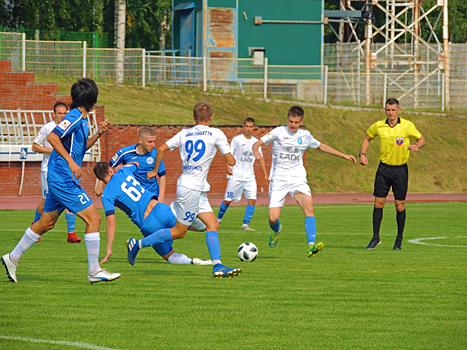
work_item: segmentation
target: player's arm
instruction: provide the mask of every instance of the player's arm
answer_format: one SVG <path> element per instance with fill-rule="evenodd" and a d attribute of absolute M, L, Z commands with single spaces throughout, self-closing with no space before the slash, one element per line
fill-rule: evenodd
<path fill-rule="evenodd" d="M 265 181 L 269 184 L 269 176 L 268 176 L 265 164 L 264 158 L 261 158 L 259 161 L 261 169 L 262 169 L 264 176 Z"/>
<path fill-rule="evenodd" d="M 159 176 L 159 194 L 158 201 L 162 203 L 163 203 L 165 198 L 166 180 L 166 175 L 164 174 L 165 175 Z"/>
<path fill-rule="evenodd" d="M 254 155 L 257 160 L 261 160 L 263 158 L 261 153 L 259 151 L 259 147 L 260 147 L 265 144 L 264 143 L 262 140 L 259 140 L 253 144 L 252 150 Z"/>
<path fill-rule="evenodd" d="M 111 215 L 106 216 L 106 221 L 107 243 L 106 255 L 100 262 L 101 264 L 105 263 L 108 260 L 112 254 L 112 248 L 115 235 L 116 227 L 115 215 L 111 213 Z"/>
<path fill-rule="evenodd" d="M 98 180 L 94 190 L 94 194 L 98 197 L 100 197 L 102 194 L 106 186 L 104 182 L 100 180 Z"/>
<path fill-rule="evenodd" d="M 368 160 L 365 154 L 369 147 L 371 140 L 373 140 L 374 139 L 367 134 L 364 139 L 362 143 L 360 155 L 359 156 L 361 165 L 368 165 Z"/>
<path fill-rule="evenodd" d="M 81 169 L 76 163 L 70 155 L 65 149 L 63 145 L 59 136 L 53 132 L 51 132 L 47 138 L 48 141 L 52 146 L 55 151 L 66 160 L 74 178 L 77 180 L 81 177 Z"/>
<path fill-rule="evenodd" d="M 43 153 L 50 154 L 53 150 L 53 148 L 48 148 L 40 145 L 34 142 L 32 146 L 32 151 L 38 153 Z"/>
<path fill-rule="evenodd" d="M 335 155 L 342 158 L 350 161 L 355 164 L 357 164 L 357 162 L 354 156 L 346 154 L 343 153 L 336 150 L 329 146 L 322 143 L 318 147 L 319 150 L 326 153 Z"/>
<path fill-rule="evenodd" d="M 100 122 L 98 128 L 98 132 L 91 137 L 87 139 L 87 149 L 91 148 L 95 143 L 103 134 L 103 133 L 107 131 L 110 125 L 110 123 L 108 119 L 107 118 L 104 122 Z"/>
<path fill-rule="evenodd" d="M 410 150 L 416 152 L 421 148 L 426 145 L 426 141 L 424 137 L 422 135 L 420 138 L 415 141 L 417 141 L 416 144 L 412 145 L 409 145 L 408 148 Z"/>
<path fill-rule="evenodd" d="M 231 153 L 226 153 L 222 156 L 224 156 L 228 165 L 233 166 L 236 164 L 236 160 L 235 159 Z"/>
<path fill-rule="evenodd" d="M 149 180 L 156 176 L 157 174 L 157 170 L 155 169 L 159 169 L 159 168 L 165 152 L 171 149 L 169 147 L 165 142 L 162 146 L 161 145 L 157 151 L 157 154 L 155 159 L 154 170 L 151 171 L 147 173 L 147 179 Z"/>
<path fill-rule="evenodd" d="M 226 165 L 226 171 L 228 175 L 233 175 L 233 171 L 231 167 L 227 162 Z"/>

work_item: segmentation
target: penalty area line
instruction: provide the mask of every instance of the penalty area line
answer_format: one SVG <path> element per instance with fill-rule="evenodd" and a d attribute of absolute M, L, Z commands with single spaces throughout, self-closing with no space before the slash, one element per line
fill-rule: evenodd
<path fill-rule="evenodd" d="M 26 337 L 18 337 L 1 335 L 0 333 L 0 339 L 12 340 L 16 340 L 35 343 L 43 343 L 63 345 L 70 346 L 87 349 L 96 350 L 120 350 L 118 349 L 103 347 L 87 343 L 80 342 L 58 341 L 54 340 L 38 339 Z"/>
<path fill-rule="evenodd" d="M 409 243 L 416 244 L 432 246 L 445 247 L 450 247 L 459 248 L 457 247 L 463 248 L 467 248 L 467 246 L 465 245 L 455 245 L 439 244 L 422 242 L 422 241 L 427 240 L 451 239 L 453 238 L 457 239 L 462 238 L 467 238 L 467 237 L 464 236 L 452 237 L 443 236 L 445 237 L 425 237 L 409 240 L 408 241 Z"/>

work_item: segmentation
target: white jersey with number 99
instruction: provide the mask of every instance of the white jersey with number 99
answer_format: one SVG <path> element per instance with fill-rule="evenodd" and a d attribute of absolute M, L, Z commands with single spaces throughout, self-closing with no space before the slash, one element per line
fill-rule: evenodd
<path fill-rule="evenodd" d="M 166 142 L 167 145 L 171 151 L 178 147 L 180 151 L 180 155 L 182 160 L 182 174 L 178 180 L 177 185 L 196 190 L 205 192 L 209 191 L 210 186 L 207 181 L 207 177 L 210 166 L 218 148 L 223 155 L 227 153 L 232 153 L 231 148 L 224 133 L 219 129 L 203 125 L 197 125 L 190 129 L 185 129 Z"/>

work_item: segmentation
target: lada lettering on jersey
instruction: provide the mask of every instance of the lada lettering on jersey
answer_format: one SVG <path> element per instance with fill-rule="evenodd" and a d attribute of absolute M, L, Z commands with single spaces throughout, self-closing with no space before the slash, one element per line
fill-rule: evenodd
<path fill-rule="evenodd" d="M 251 151 L 245 151 L 241 153 L 243 154 L 242 155 L 241 160 L 243 162 L 252 162 L 254 161 L 253 154 Z"/>
<path fill-rule="evenodd" d="M 193 170 L 202 171 L 202 167 L 200 166 L 184 166 L 183 169 L 183 171 L 191 171 Z"/>
<path fill-rule="evenodd" d="M 287 159 L 293 161 L 300 161 L 300 154 L 301 152 L 299 148 L 291 146 L 287 146 L 283 147 L 283 150 L 289 153 L 280 153 L 280 158 L 283 159 Z"/>
<path fill-rule="evenodd" d="M 198 136 L 212 136 L 212 132 L 208 131 L 198 131 L 194 132 L 187 132 L 185 136 L 185 137 Z"/>
<path fill-rule="evenodd" d="M 299 155 L 289 154 L 280 153 L 280 158 L 283 159 L 287 159 L 293 161 L 298 161 L 296 162 L 300 161 L 300 157 Z"/>

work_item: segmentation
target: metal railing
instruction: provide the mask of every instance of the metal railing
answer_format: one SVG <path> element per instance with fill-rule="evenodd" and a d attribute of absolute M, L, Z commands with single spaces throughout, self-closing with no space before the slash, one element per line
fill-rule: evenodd
<path fill-rule="evenodd" d="M 403 59 L 412 49 L 410 44 L 398 44 L 393 53 L 380 52 L 382 63 L 376 62 L 368 72 L 363 53 L 357 44 L 325 44 L 324 49 L 324 66 L 289 66 L 269 65 L 266 57 L 261 65 L 255 65 L 253 59 L 187 57 L 187 53 L 179 50 L 149 51 L 142 49 L 88 49 L 85 42 L 61 42 L 25 40 L 25 35 L 13 33 L 0 33 L 0 60 L 12 60 L 12 71 L 30 70 L 39 74 L 64 76 L 76 78 L 87 76 L 99 82 L 117 82 L 145 86 L 149 84 L 162 84 L 172 86 L 191 86 L 205 90 L 231 92 L 265 98 L 281 98 L 319 103 L 350 103 L 358 105 L 373 105 L 382 106 L 387 97 L 399 98 L 404 108 L 445 110 L 445 92 L 449 93 L 450 107 L 464 109 L 467 102 L 467 90 L 464 86 L 467 79 L 467 44 L 450 44 L 451 62 L 449 80 L 449 89 L 445 89 L 446 78 L 436 50 L 440 49 L 437 43 L 431 48 L 421 48 L 419 62 L 415 71 L 414 66 Z M 382 44 L 375 43 L 373 48 L 376 52 Z"/>
<path fill-rule="evenodd" d="M 0 161 L 42 161 L 43 155 L 32 151 L 32 145 L 36 136 L 43 125 L 53 120 L 53 111 L 49 110 L 19 110 L 0 110 Z M 84 160 L 87 161 L 100 161 L 101 155 L 100 139 L 87 151 Z M 98 125 L 95 112 L 91 111 L 88 116 L 90 133 L 93 136 L 98 130 Z"/>

